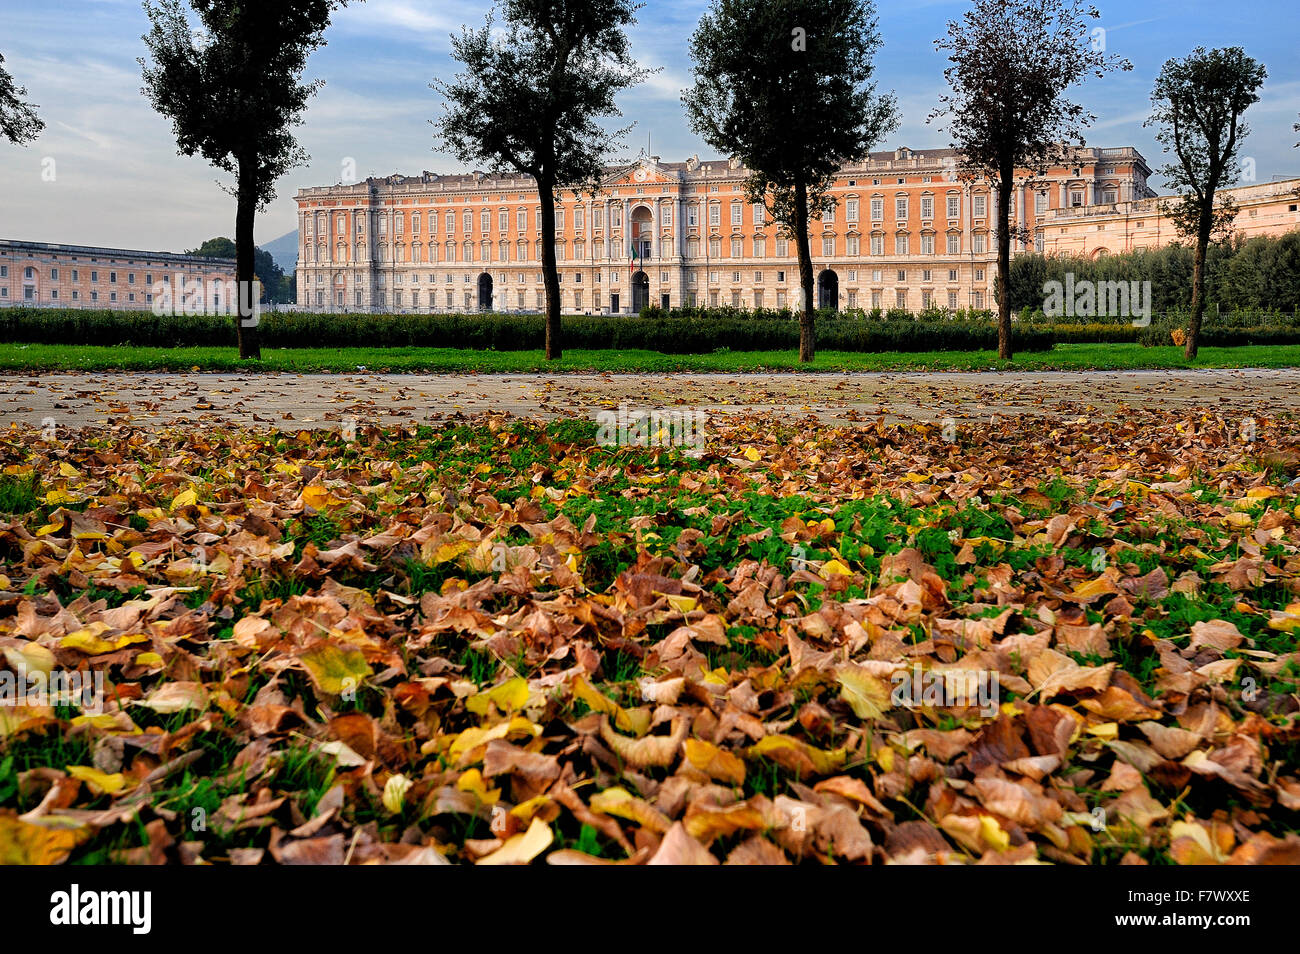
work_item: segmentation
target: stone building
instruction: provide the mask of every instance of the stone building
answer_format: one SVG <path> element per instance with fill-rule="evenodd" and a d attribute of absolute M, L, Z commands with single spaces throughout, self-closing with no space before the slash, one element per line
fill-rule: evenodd
<path fill-rule="evenodd" d="M 541 311 L 546 306 L 541 272 L 540 210 L 530 177 L 481 174 L 424 174 L 302 189 L 296 195 L 299 221 L 298 304 L 309 310 L 394 312 Z M 608 171 L 595 195 L 565 192 L 557 204 L 557 255 L 564 313 L 636 313 L 647 303 L 729 305 L 748 308 L 797 307 L 799 297 L 797 254 L 792 239 L 742 193 L 748 171 L 734 160 L 664 162 L 654 155 Z M 992 230 L 997 199 L 986 183 L 960 181 L 957 157 L 951 149 L 914 150 L 901 146 L 840 170 L 832 185 L 837 207 L 809 223 L 818 305 L 839 308 L 990 308 L 996 267 L 996 241 Z M 1054 211 L 1129 202 L 1155 195 L 1146 184 L 1151 171 L 1137 149 L 1077 148 L 1069 161 L 1013 191 L 1014 252 L 1035 248 L 1035 232 Z"/>

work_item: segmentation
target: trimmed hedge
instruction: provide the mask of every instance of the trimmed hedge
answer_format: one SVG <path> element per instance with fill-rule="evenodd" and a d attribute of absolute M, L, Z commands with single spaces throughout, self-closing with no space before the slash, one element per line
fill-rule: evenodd
<path fill-rule="evenodd" d="M 540 315 L 468 314 L 328 314 L 280 312 L 262 314 L 258 328 L 262 345 L 268 348 L 331 347 L 439 347 L 505 351 L 541 349 L 544 345 L 544 317 Z M 567 316 L 563 318 L 565 348 L 599 350 L 647 350 L 670 354 L 698 354 L 719 351 L 777 351 L 798 349 L 799 324 L 789 319 L 722 316 L 706 320 L 696 317 Z M 0 341 L 61 344 L 153 346 L 157 347 L 236 346 L 235 319 L 228 316 L 156 316 L 146 312 L 33 309 L 19 307 L 0 310 Z M 846 318 L 817 322 L 816 336 L 818 348 L 856 352 L 996 350 L 997 328 L 988 322 L 952 321 L 878 321 Z M 1056 339 L 1052 329 L 1016 328 L 1014 339 L 1016 350 L 1049 350 Z"/>

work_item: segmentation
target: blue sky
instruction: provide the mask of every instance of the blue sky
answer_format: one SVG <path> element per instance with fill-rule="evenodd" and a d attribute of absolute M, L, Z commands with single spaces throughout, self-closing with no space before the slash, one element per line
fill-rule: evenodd
<path fill-rule="evenodd" d="M 23 149 L 0 141 L 0 237 L 166 250 L 190 247 L 215 234 L 233 234 L 234 203 L 217 185 L 222 176 L 200 159 L 178 157 L 168 122 L 153 113 L 140 92 L 139 58 L 147 22 L 138 0 L 5 0 L 0 7 L 0 53 L 48 125 L 40 140 Z M 306 74 L 326 81 L 298 133 L 312 160 L 281 179 L 278 198 L 258 219 L 257 240 L 264 243 L 295 227 L 293 193 L 299 187 L 337 182 L 345 159 L 353 158 L 359 175 L 458 170 L 455 161 L 432 150 L 431 119 L 440 103 L 428 82 L 454 73 L 449 37 L 462 23 L 481 24 L 491 2 L 431 2 L 427 0 L 369 0 L 340 12 Z M 1139 6 L 1101 0 L 1108 51 L 1130 58 L 1135 70 L 1088 82 L 1075 93 L 1098 117 L 1088 139 L 1095 145 L 1137 145 L 1154 168 L 1164 160 L 1143 121 L 1149 110 L 1149 91 L 1163 61 L 1200 46 L 1241 45 L 1269 68 L 1263 99 L 1247 115 L 1253 131 L 1242 152 L 1255 159 L 1258 180 L 1300 175 L 1300 153 L 1292 127 L 1300 107 L 1300 65 L 1295 50 L 1295 0 L 1241 0 L 1233 4 L 1152 0 Z M 662 71 L 620 101 L 626 117 L 636 122 L 625 155 L 633 156 L 650 139 L 654 153 L 669 161 L 711 152 L 685 125 L 678 95 L 690 76 L 686 42 L 706 0 L 647 0 L 633 34 L 634 53 L 642 64 Z M 942 90 L 944 62 L 932 43 L 968 5 L 954 0 L 878 0 L 884 47 L 878 59 L 880 86 L 898 93 L 902 126 L 884 145 L 920 148 L 948 145 L 944 131 L 924 122 Z"/>

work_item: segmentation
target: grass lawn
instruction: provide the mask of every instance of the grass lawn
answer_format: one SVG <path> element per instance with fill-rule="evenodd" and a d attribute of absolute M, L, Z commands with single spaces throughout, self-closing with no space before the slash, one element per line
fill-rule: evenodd
<path fill-rule="evenodd" d="M 169 349 L 122 346 L 77 346 L 0 343 L 0 371 L 247 371 L 347 373 L 363 368 L 371 372 L 460 372 L 513 373 L 551 371 L 650 372 L 687 371 L 751 372 L 766 371 L 839 371 L 1064 369 L 1069 370 L 1216 368 L 1267 368 L 1300 366 L 1300 345 L 1203 348 L 1197 360 L 1189 365 L 1177 347 L 1145 347 L 1135 344 L 1062 344 L 1047 352 L 1024 352 L 1012 362 L 999 362 L 995 352 L 863 353 L 823 351 L 811 365 L 800 365 L 795 352 L 726 352 L 698 355 L 670 355 L 649 351 L 569 350 L 560 362 L 546 362 L 540 350 L 501 352 L 464 349 L 420 348 L 266 349 L 260 362 L 240 362 L 233 348 L 203 347 Z"/>

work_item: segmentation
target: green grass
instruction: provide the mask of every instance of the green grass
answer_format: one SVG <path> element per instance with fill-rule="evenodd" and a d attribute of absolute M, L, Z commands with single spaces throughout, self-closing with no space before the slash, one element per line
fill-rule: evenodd
<path fill-rule="evenodd" d="M 1000 362 L 993 351 L 930 353 L 875 353 L 821 352 L 812 364 L 800 365 L 795 352 L 726 352 L 698 355 L 669 355 L 648 351 L 567 351 L 561 361 L 547 363 L 541 351 L 496 352 L 465 349 L 411 348 L 286 349 L 264 350 L 261 362 L 240 361 L 233 349 L 216 347 L 164 349 L 121 346 L 82 346 L 0 343 L 0 371 L 242 371 L 352 373 L 363 367 L 369 372 L 496 373 L 601 371 L 622 372 L 715 371 L 837 371 L 1062 369 L 1069 370 L 1216 368 L 1271 368 L 1300 366 L 1300 345 L 1203 348 L 1196 362 L 1184 362 L 1181 349 L 1170 346 L 1146 348 L 1136 344 L 1064 344 L 1046 352 L 1024 353 L 1011 362 Z"/>

